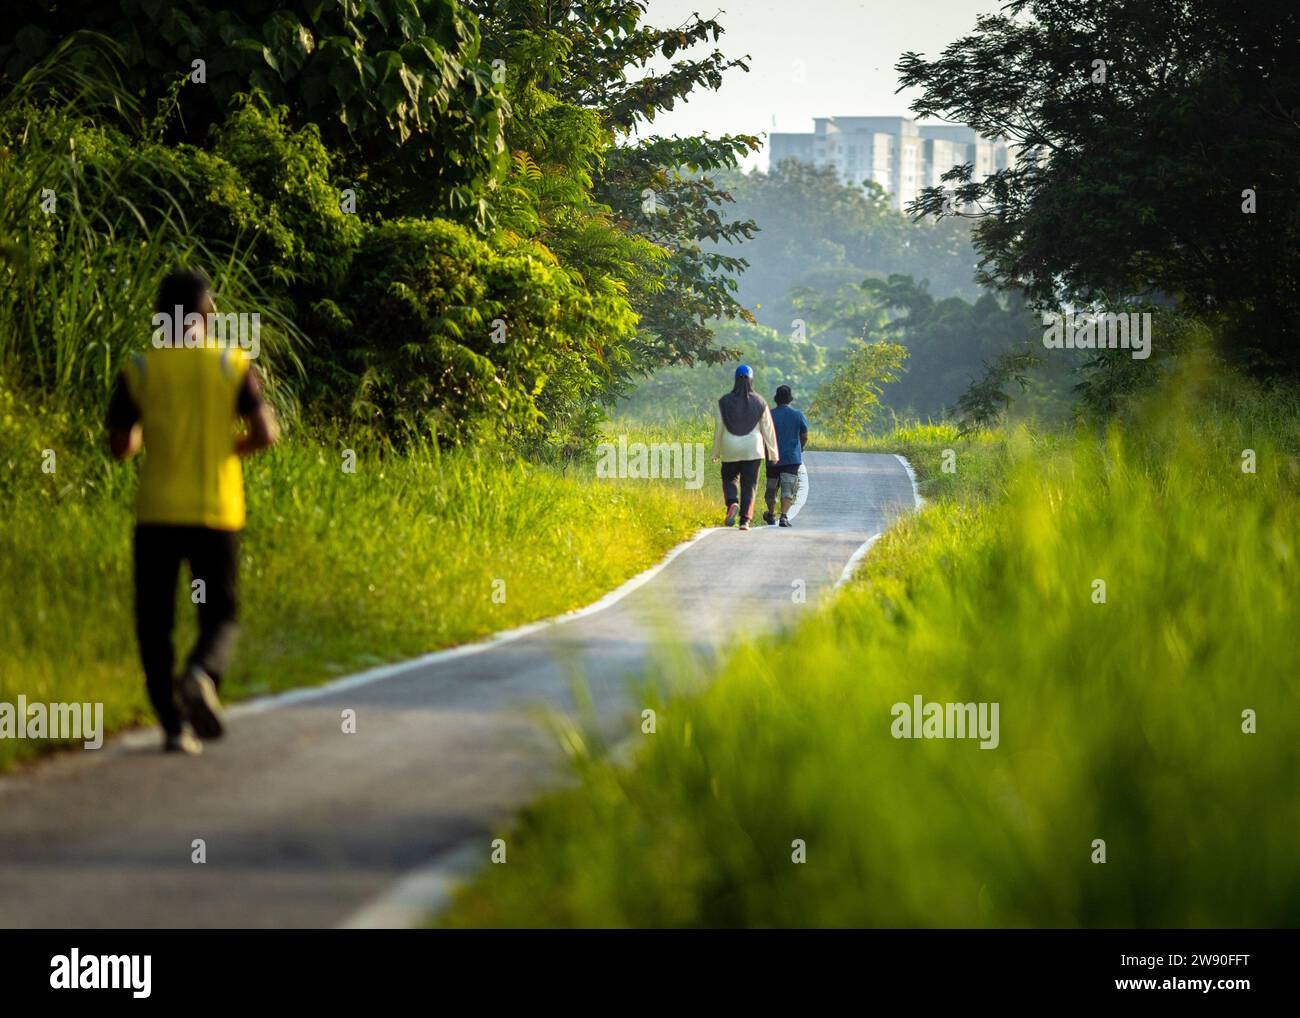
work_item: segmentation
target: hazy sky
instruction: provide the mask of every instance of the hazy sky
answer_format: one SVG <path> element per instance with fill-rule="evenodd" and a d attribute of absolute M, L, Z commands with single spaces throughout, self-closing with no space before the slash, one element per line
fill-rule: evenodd
<path fill-rule="evenodd" d="M 698 91 L 684 104 L 657 119 L 649 130 L 657 134 L 732 133 L 762 133 L 770 131 L 811 131 L 814 116 L 857 115 L 907 115 L 912 95 L 895 93 L 898 77 L 892 66 L 903 51 L 914 50 L 931 57 L 974 26 L 976 14 L 997 11 L 1001 0 L 712 0 L 649 0 L 649 23 L 659 27 L 677 27 L 697 11 L 706 18 L 716 12 L 725 30 L 718 47 L 729 56 L 751 55 L 749 73 L 733 69 L 718 92 Z M 747 163 L 766 167 L 766 153 Z M 703 46 L 690 52 L 706 52 Z"/>

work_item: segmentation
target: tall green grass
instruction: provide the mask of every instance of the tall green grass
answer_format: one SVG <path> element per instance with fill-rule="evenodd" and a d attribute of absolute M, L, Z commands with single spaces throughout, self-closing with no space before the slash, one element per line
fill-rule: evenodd
<path fill-rule="evenodd" d="M 510 834 L 510 865 L 488 867 L 442 920 L 446 925 L 1056 927 L 1295 926 L 1300 920 L 1300 645 L 1295 638 L 1296 559 L 1300 548 L 1300 408 L 1294 398 L 1184 377 L 1108 433 L 1044 438 L 1024 431 L 967 442 L 932 433 L 910 451 L 930 483 L 932 502 L 877 543 L 857 581 L 788 638 L 752 643 L 723 663 L 711 688 L 661 704 L 657 735 L 643 736 L 632 766 L 579 758 L 580 785 L 528 810 Z M 892 706 L 919 694 L 929 702 L 1000 703 L 1000 745 L 990 750 L 966 740 L 894 739 Z M 956 451 L 956 474 L 940 474 L 944 447 Z M 1257 473 L 1242 472 L 1244 449 L 1255 450 Z M 1243 732 L 1244 711 L 1255 711 L 1257 734 Z M 792 862 L 796 839 L 806 845 L 806 863 Z M 1106 582 L 1105 603 L 1093 601 L 1098 578 Z M 1106 862 L 1092 861 L 1102 840 Z"/>
<path fill-rule="evenodd" d="M 101 53 L 82 40 L 70 41 L 0 97 L 0 271 L 0 380 L 36 390 L 68 406 L 96 406 L 107 395 L 120 364 L 152 331 L 151 318 L 160 278 L 179 265 L 202 265 L 210 271 L 220 311 L 259 314 L 262 366 L 269 377 L 299 372 L 306 338 L 286 312 L 286 302 L 268 290 L 251 255 L 254 237 L 215 247 L 193 232 L 186 216 L 193 197 L 165 164 L 150 158 L 148 144 L 162 123 L 145 122 L 133 99 L 114 79 L 115 51 L 106 43 Z M 106 139 L 110 127 L 140 146 L 123 158 Z M 93 76 L 76 69 L 98 51 L 100 68 Z"/>
<path fill-rule="evenodd" d="M 320 434 L 290 437 L 282 446 L 245 463 L 249 520 L 241 553 L 242 642 L 223 690 L 231 698 L 279 690 L 461 642 L 589 603 L 642 569 L 715 516 L 711 488 L 689 491 L 681 481 L 597 480 L 592 462 L 546 467 L 483 451 L 442 452 L 431 446 L 386 455 L 362 440 Z M 6 648 L 0 671 L 0 701 L 102 701 L 111 729 L 150 719 L 134 642 L 130 551 L 135 467 L 110 464 L 94 444 L 103 441 L 101 429 L 76 412 L 33 412 L 0 387 L 0 645 Z M 48 748 L 48 743 L 0 740 L 0 768 Z M 194 636 L 187 582 L 178 591 L 178 649 L 186 649 Z M 357 453 L 355 474 L 343 472 L 345 447 Z M 54 451 L 54 473 L 42 473 L 46 448 Z"/>

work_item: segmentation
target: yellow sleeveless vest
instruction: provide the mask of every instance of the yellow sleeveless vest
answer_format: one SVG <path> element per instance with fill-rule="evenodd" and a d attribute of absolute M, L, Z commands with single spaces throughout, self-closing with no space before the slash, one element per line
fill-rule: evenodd
<path fill-rule="evenodd" d="M 175 348 L 154 348 L 130 358 L 124 369 L 127 387 L 140 411 L 144 445 L 137 503 L 137 519 L 139 523 L 194 525 L 230 531 L 242 529 L 246 520 L 241 462 L 235 452 L 238 429 L 237 397 L 250 365 L 241 349 Z"/>

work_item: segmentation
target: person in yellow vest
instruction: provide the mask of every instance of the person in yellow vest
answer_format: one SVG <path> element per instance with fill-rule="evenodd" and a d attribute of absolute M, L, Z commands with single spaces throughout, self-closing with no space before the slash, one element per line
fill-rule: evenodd
<path fill-rule="evenodd" d="M 164 750 L 194 755 L 201 751 L 200 739 L 218 738 L 225 729 L 217 689 L 230 660 L 237 635 L 238 535 L 246 523 L 241 458 L 271 446 L 278 438 L 278 423 L 263 395 L 261 375 L 240 346 L 210 341 L 205 320 L 215 309 L 208 280 L 195 270 L 176 270 L 164 278 L 156 308 L 171 324 L 165 338 L 156 333 L 152 348 L 129 358 L 116 381 L 108 412 L 110 450 L 116 460 L 125 460 L 143 449 L 134 532 L 134 571 L 136 630 L 148 694 L 164 733 Z M 199 636 L 179 675 L 174 669 L 173 633 L 177 583 L 181 561 L 188 563 L 193 582 L 190 596 L 198 605 Z"/>

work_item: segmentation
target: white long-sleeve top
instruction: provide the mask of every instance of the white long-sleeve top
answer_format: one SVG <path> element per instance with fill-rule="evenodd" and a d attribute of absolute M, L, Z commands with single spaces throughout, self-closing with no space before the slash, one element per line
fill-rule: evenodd
<path fill-rule="evenodd" d="M 779 455 L 776 434 L 770 411 L 767 407 L 755 427 L 745 436 L 734 435 L 725 428 L 720 408 L 715 405 L 715 427 L 713 443 L 713 457 L 724 462 L 744 461 L 765 458 L 765 448 L 767 457 L 775 462 L 779 461 Z"/>

